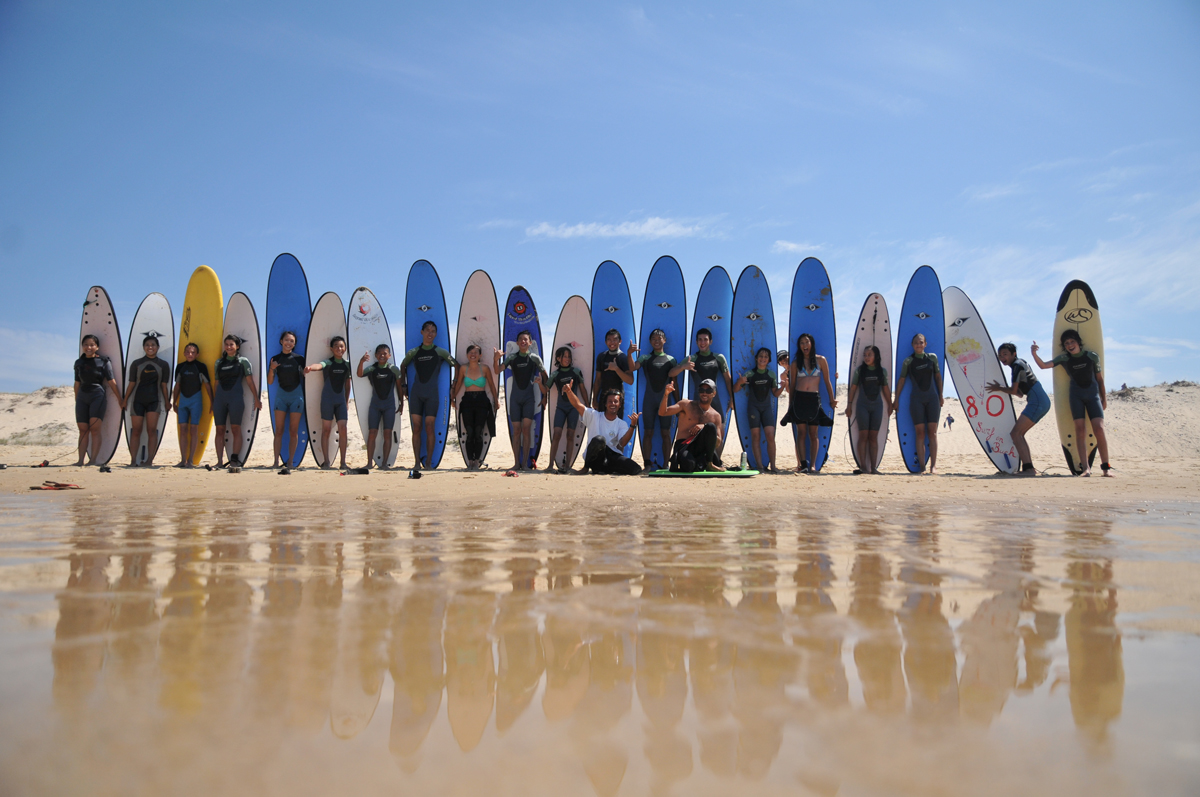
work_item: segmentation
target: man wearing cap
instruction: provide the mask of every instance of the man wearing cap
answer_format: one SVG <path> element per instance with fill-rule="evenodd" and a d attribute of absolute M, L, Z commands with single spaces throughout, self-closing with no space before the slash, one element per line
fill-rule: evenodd
<path fill-rule="evenodd" d="M 713 379 L 703 379 L 697 388 L 695 400 L 680 399 L 673 405 L 668 405 L 669 396 L 676 389 L 672 383 L 667 385 L 659 407 L 659 415 L 665 417 L 679 415 L 674 449 L 670 462 L 670 470 L 691 473 L 703 471 L 718 472 L 725 471 L 720 462 L 719 450 L 724 438 L 723 415 L 712 405 L 716 394 L 716 385 Z"/>

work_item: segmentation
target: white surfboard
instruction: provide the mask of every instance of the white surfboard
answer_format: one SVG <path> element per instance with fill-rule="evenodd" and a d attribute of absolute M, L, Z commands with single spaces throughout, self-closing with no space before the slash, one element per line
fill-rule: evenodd
<path fill-rule="evenodd" d="M 849 380 L 863 361 L 863 349 L 871 344 L 878 347 L 881 357 L 880 365 L 887 369 L 887 381 L 889 388 L 894 385 L 895 376 L 891 371 L 893 353 L 889 314 L 884 297 L 877 293 L 871 293 L 865 302 L 857 322 L 851 355 Z M 876 470 L 883 459 L 891 418 L 883 419 L 878 435 L 877 459 L 875 465 Z M 860 469 L 864 463 L 858 461 L 858 430 L 856 420 L 856 409 L 853 405 L 849 426 L 852 453 Z"/>
<path fill-rule="evenodd" d="M 576 295 L 569 298 L 561 311 L 555 331 L 554 343 L 549 357 L 554 358 L 559 349 L 564 346 L 571 349 L 573 363 L 584 375 L 584 382 L 589 398 L 580 397 L 589 407 L 594 368 L 593 333 L 591 313 L 586 301 L 580 296 Z M 579 454 L 585 433 L 581 416 L 571 448 L 567 448 L 567 431 L 565 427 L 557 450 L 551 452 L 551 458 L 560 468 L 569 469 Z M 552 387 L 548 400 L 546 416 L 551 427 L 548 431 L 553 440 L 553 424 L 561 391 Z M 549 361 L 545 363 L 548 373 L 558 367 L 557 362 Z"/>
<path fill-rule="evenodd" d="M 951 286 L 942 292 L 946 326 L 946 363 L 970 427 L 994 465 L 1003 473 L 1014 473 L 1021 463 L 1011 436 L 1017 418 L 1010 396 L 1004 393 L 988 393 L 985 386 L 994 380 L 1007 387 L 1008 382 L 987 329 L 972 302 L 961 289 Z"/>
<path fill-rule="evenodd" d="M 100 342 L 98 354 L 109 359 L 118 391 L 123 396 L 125 388 L 125 370 L 120 332 L 114 310 L 106 290 L 100 286 L 94 286 L 89 289 L 82 313 L 79 350 L 81 356 L 83 335 L 96 335 Z M 97 451 L 96 465 L 103 466 L 110 462 L 120 442 L 123 416 L 116 398 L 109 392 L 107 396 L 107 404 L 101 427 L 101 443 Z M 104 389 L 110 391 L 105 384 Z"/>
<path fill-rule="evenodd" d="M 148 336 L 157 336 L 159 344 L 158 357 L 168 364 L 167 384 L 168 396 L 171 390 L 175 357 L 173 315 L 168 301 L 162 293 L 150 293 L 141 303 L 131 325 L 127 344 L 126 367 L 126 386 L 132 377 L 128 370 L 134 361 L 144 356 L 143 341 Z M 144 423 L 137 446 L 136 464 L 140 465 L 149 459 L 149 430 Z M 128 444 L 132 429 L 133 400 L 132 396 L 125 413 L 125 436 Z M 169 416 L 169 412 L 160 412 L 157 425 L 158 439 L 160 446 Z"/>
<path fill-rule="evenodd" d="M 314 309 L 307 337 L 305 360 L 306 365 L 313 365 L 328 359 L 332 356 L 329 346 L 331 338 L 338 336 L 346 337 L 346 314 L 340 298 L 335 292 L 328 292 L 321 296 Z M 322 439 L 321 398 L 324 385 L 324 374 L 320 369 L 305 375 L 305 406 L 311 447 L 315 462 L 320 467 L 331 464 L 339 449 L 339 437 L 337 423 L 333 423 L 328 440 Z M 329 446 L 330 456 L 326 457 L 326 446 Z"/>
<path fill-rule="evenodd" d="M 363 369 L 375 362 L 375 349 L 381 344 L 387 345 L 391 351 L 390 364 L 398 365 L 404 354 L 396 351 L 384 312 L 376 296 L 367 287 L 358 287 L 351 298 L 348 313 L 348 349 L 347 356 L 353 370 L 353 393 L 355 397 L 358 420 L 365 444 L 369 437 L 369 412 L 373 389 L 368 378 L 357 375 L 359 361 L 364 353 L 371 355 Z M 391 433 L 391 442 L 386 464 L 391 468 L 395 463 L 400 446 L 402 423 L 398 415 Z M 385 437 L 381 423 L 374 451 L 370 453 L 372 464 L 382 464 Z M 393 394 L 393 404 L 399 411 L 399 396 L 398 391 Z"/>
<path fill-rule="evenodd" d="M 262 382 L 262 368 L 261 341 L 257 317 L 251 302 L 245 293 L 239 292 L 231 296 L 227 305 L 221 340 L 231 334 L 241 338 L 240 356 L 244 357 L 251 363 L 253 384 L 261 388 Z M 244 463 L 249 457 L 254 440 L 259 414 L 254 402 L 257 397 L 249 379 L 243 379 L 244 411 L 241 424 L 242 439 L 240 461 Z M 233 456 L 232 424 L 226 426 L 225 437 L 226 458 Z"/>
<path fill-rule="evenodd" d="M 461 303 L 455 342 L 455 359 L 463 369 L 468 361 L 467 350 L 472 344 L 481 348 L 480 363 L 490 367 L 493 351 L 500 346 L 500 322 L 497 299 L 493 283 L 486 272 L 477 269 L 469 278 L 465 286 Z M 455 413 L 460 452 L 467 462 L 465 427 Z M 493 437 L 485 425 L 483 432 L 483 444 L 479 461 L 485 461 Z M 459 406 L 466 391 L 463 387 L 455 396 L 456 406 Z M 484 389 L 494 406 L 498 403 L 489 386 Z M 499 424 L 503 424 L 503 419 L 498 419 Z"/>

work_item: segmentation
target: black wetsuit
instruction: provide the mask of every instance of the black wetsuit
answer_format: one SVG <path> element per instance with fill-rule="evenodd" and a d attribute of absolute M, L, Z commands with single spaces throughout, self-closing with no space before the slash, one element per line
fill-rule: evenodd
<path fill-rule="evenodd" d="M 622 396 L 622 413 L 623 411 L 623 400 L 626 384 L 617 373 L 607 370 L 609 363 L 615 361 L 618 368 L 627 373 L 631 372 L 627 354 L 619 352 L 614 353 L 606 349 L 597 357 L 596 366 L 599 381 L 593 401 L 593 405 L 599 408 L 603 406 L 603 395 L 610 390 L 618 390 Z"/>

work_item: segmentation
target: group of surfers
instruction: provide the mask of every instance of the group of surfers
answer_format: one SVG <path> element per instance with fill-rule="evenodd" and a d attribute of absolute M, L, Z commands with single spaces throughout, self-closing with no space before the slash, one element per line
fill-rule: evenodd
<path fill-rule="evenodd" d="M 577 435 L 584 453 L 581 472 L 634 475 L 652 469 L 654 436 L 658 434 L 669 470 L 721 472 L 727 413 L 716 388 L 723 383 L 729 396 L 745 390 L 750 446 L 748 466 L 776 474 L 776 423 L 795 423 L 797 473 L 817 471 L 820 427 L 833 425 L 820 400 L 822 386 L 832 409 L 838 406 L 828 364 L 810 333 L 799 335 L 794 356 L 760 347 L 753 367 L 735 378 L 724 356 L 711 350 L 712 334 L 706 327 L 697 331 L 695 352 L 680 362 L 665 351 L 666 334 L 658 328 L 649 333 L 650 352 L 641 352 L 633 341 L 621 352 L 622 334 L 613 328 L 605 336 L 606 348 L 595 358 L 591 396 L 570 347 L 558 347 L 549 373 L 524 331 L 510 354 L 494 348 L 489 367 L 479 345 L 468 346 L 464 364 L 436 344 L 437 326 L 430 320 L 422 327 L 422 343 L 408 351 L 397 366 L 386 343 L 362 354 L 355 370 L 348 359 L 345 338 L 333 337 L 328 358 L 310 365 L 295 351 L 296 335 L 288 330 L 280 336 L 280 352 L 270 358 L 266 380 L 279 386 L 271 401 L 274 424 L 274 468 L 289 473 L 288 458 L 282 456 L 285 434 L 294 453 L 304 416 L 304 375 L 320 370 L 323 380 L 320 404 L 323 468 L 331 467 L 330 437 L 336 425 L 341 468 L 346 470 L 347 414 L 352 372 L 369 382 L 369 467 L 387 468 L 397 410 L 408 400 L 415 469 L 431 468 L 441 400 L 438 379 L 442 367 L 454 368 L 450 404 L 457 410 L 468 471 L 482 468 L 487 434 L 494 435 L 499 403 L 497 375 L 509 371 L 507 410 L 514 450 L 512 471 L 535 470 L 535 422 L 556 387 L 559 395 L 552 423 L 549 471 L 569 472 Z M 159 357 L 157 336 L 145 337 L 142 357 L 129 364 L 127 388 L 120 393 L 109 359 L 99 354 L 99 338 L 86 334 L 74 368 L 79 465 L 96 461 L 110 391 L 121 411 L 131 410 L 130 465 L 153 466 L 161 414 L 176 411 L 181 458 L 176 467 L 195 467 L 204 397 L 213 410 L 217 467 L 226 467 L 226 427 L 230 431 L 228 465 L 240 469 L 246 392 L 262 408 L 250 361 L 240 354 L 241 339 L 228 334 L 211 376 L 196 344 L 189 343 L 174 370 Z M 1081 476 L 1090 476 L 1085 427 L 1090 418 L 1104 475 L 1111 475 L 1103 419 L 1107 396 L 1097 354 L 1084 349 L 1078 332 L 1068 329 L 1060 337 L 1061 354 L 1044 362 L 1034 342 L 1030 352 L 1039 369 L 1064 368 L 1070 378 L 1069 402 L 1075 423 Z M 877 473 L 879 431 L 897 407 L 878 347 L 868 345 L 852 375 L 845 412 L 857 431 L 857 457 L 863 473 Z M 902 363 L 894 395 L 908 389 L 921 472 L 935 473 L 940 412 L 944 402 L 940 363 L 920 333 L 912 339 L 913 354 Z M 1024 475 L 1036 475 L 1026 435 L 1049 412 L 1050 400 L 1028 363 L 1017 356 L 1015 344 L 1002 343 L 997 357 L 1012 370 L 1012 386 L 991 382 L 986 389 L 1027 399 L 1012 434 Z M 625 388 L 641 370 L 645 387 L 640 408 L 625 415 Z M 642 465 L 624 454 L 640 418 L 643 422 Z M 690 371 L 696 387 L 693 399 L 677 397 L 679 375 Z M 778 420 L 774 400 L 789 391 L 788 414 Z M 138 462 L 143 428 L 148 442 Z M 377 434 L 385 434 L 378 459 Z"/>

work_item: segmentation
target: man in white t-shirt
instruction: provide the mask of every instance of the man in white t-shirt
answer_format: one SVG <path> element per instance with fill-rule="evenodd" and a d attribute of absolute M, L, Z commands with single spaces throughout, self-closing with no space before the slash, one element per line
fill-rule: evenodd
<path fill-rule="evenodd" d="M 601 413 L 584 405 L 568 385 L 561 390 L 571 404 L 582 416 L 586 428 L 584 464 L 581 473 L 593 472 L 599 474 L 626 475 L 638 475 L 642 469 L 633 459 L 624 456 L 623 450 L 632 437 L 640 413 L 630 414 L 628 423 L 620 417 L 619 412 L 622 396 L 619 390 L 610 390 L 604 396 L 605 411 Z"/>

